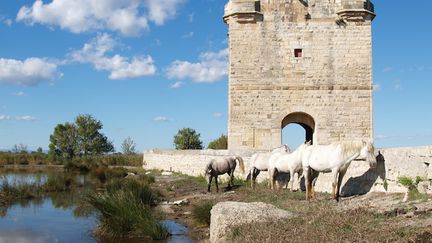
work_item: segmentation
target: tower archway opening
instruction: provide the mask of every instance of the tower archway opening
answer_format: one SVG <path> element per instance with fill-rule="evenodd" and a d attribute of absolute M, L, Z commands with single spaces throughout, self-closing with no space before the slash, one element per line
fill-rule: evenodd
<path fill-rule="evenodd" d="M 282 132 L 281 131 L 282 136 L 281 141 L 282 139 L 282 144 L 287 144 L 292 150 L 295 149 L 303 143 L 310 140 L 312 144 L 314 140 L 313 136 L 315 129 L 315 121 L 311 116 L 306 113 L 300 112 L 296 112 L 288 115 L 282 120 L 281 126 Z"/>

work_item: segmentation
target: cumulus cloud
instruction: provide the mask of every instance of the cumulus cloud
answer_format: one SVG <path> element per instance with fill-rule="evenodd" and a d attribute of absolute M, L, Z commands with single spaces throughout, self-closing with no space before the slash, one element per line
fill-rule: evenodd
<path fill-rule="evenodd" d="M 180 81 L 178 81 L 170 85 L 170 88 L 176 89 L 182 87 L 184 83 Z"/>
<path fill-rule="evenodd" d="M 135 56 L 130 59 L 117 54 L 113 56 L 108 56 L 108 53 L 112 51 L 117 44 L 117 42 L 109 35 L 105 33 L 99 35 L 88 43 L 85 44 L 81 50 L 73 51 L 70 55 L 70 60 L 81 63 L 92 64 L 96 70 L 104 70 L 110 72 L 109 78 L 115 80 L 136 78 L 146 76 L 150 76 L 156 74 L 156 68 L 153 59 L 150 55 Z"/>
<path fill-rule="evenodd" d="M 55 62 L 45 59 L 31 57 L 23 61 L 12 59 L 8 59 L 0 58 L 0 83 L 10 84 L 14 84 L 27 86 L 31 86 L 36 85 L 42 82 L 51 82 L 61 77 L 62 75 L 57 69 L 58 66 Z"/>
<path fill-rule="evenodd" d="M 169 79 L 190 79 L 195 82 L 203 82 L 210 83 L 218 81 L 223 79 L 227 77 L 228 73 L 228 49 L 225 49 L 218 52 L 209 52 L 201 53 L 199 58 L 200 62 L 196 63 L 193 63 L 186 61 L 175 60 L 167 69 L 166 73 Z"/>
<path fill-rule="evenodd" d="M 168 122 L 172 120 L 165 116 L 158 116 L 152 119 L 154 120 L 152 121 L 157 122 Z"/>
<path fill-rule="evenodd" d="M 41 0 L 36 0 L 32 6 L 25 6 L 21 7 L 17 15 L 16 20 L 25 22 L 32 25 L 36 23 L 52 26 L 58 26 L 62 29 L 65 29 L 75 33 L 97 30 L 109 30 L 119 32 L 126 36 L 135 36 L 149 30 L 149 20 L 161 26 L 166 20 L 175 16 L 176 12 L 183 0 L 117 0 L 106 0 L 102 1 L 98 0 L 53 0 L 49 3 L 45 3 Z"/>
<path fill-rule="evenodd" d="M 144 1 L 149 12 L 149 19 L 154 22 L 158 25 L 162 25 L 167 19 L 171 18 L 176 15 L 177 9 L 185 0 L 148 0 Z"/>

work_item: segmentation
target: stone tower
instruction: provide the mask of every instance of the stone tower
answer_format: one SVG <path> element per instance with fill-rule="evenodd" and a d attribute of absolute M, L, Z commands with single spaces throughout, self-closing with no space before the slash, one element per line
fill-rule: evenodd
<path fill-rule="evenodd" d="M 373 140 L 372 90 L 372 63 L 371 22 L 375 16 L 373 5 L 369 0 L 230 0 L 225 7 L 224 21 L 229 25 L 229 100 L 228 149 L 270 149 L 281 145 L 282 128 L 291 123 L 298 124 L 305 128 L 306 140 L 312 140 L 316 144 L 326 144 L 334 141 L 368 139 Z"/>

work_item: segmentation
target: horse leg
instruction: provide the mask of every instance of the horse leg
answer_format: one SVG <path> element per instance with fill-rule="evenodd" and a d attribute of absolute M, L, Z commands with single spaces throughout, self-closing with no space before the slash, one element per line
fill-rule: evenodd
<path fill-rule="evenodd" d="M 218 178 L 216 175 L 215 178 L 216 188 L 217 192 L 219 192 L 218 185 Z"/>
<path fill-rule="evenodd" d="M 311 170 L 311 175 L 312 173 L 311 180 L 311 197 L 314 198 L 315 198 L 315 185 L 318 178 L 319 172 L 312 169 Z"/>
<path fill-rule="evenodd" d="M 230 177 L 230 179 L 228 183 L 228 190 L 230 190 L 231 189 L 233 185 L 234 173 L 233 171 L 229 172 L 228 174 Z"/>
<path fill-rule="evenodd" d="M 256 179 L 260 171 L 258 169 L 254 168 L 253 168 L 252 172 L 251 170 L 252 176 L 251 185 L 252 189 L 255 189 Z"/>
<path fill-rule="evenodd" d="M 290 170 L 290 178 L 288 183 L 290 187 L 290 188 L 291 193 L 293 190 L 294 176 L 294 170 Z"/>
<path fill-rule="evenodd" d="M 347 171 L 340 171 L 339 173 L 337 187 L 336 196 L 336 200 L 339 201 L 340 193 L 340 188 L 342 181 L 343 178 L 346 172 Z"/>
<path fill-rule="evenodd" d="M 207 192 L 208 192 L 212 191 L 210 190 L 211 186 L 211 184 L 213 176 L 209 175 L 208 185 L 208 189 Z"/>
<path fill-rule="evenodd" d="M 333 174 L 332 190 L 332 197 L 337 200 L 338 200 L 337 197 L 336 192 L 338 181 L 339 172 L 337 170 L 332 172 Z"/>
<path fill-rule="evenodd" d="M 274 176 L 275 172 L 275 169 L 274 168 L 270 168 L 268 169 L 270 184 L 270 189 L 273 190 L 274 190 L 275 182 Z"/>
<path fill-rule="evenodd" d="M 310 199 L 311 185 L 311 170 L 310 172 L 311 168 L 310 167 L 306 167 L 304 170 L 305 179 L 306 193 L 306 200 L 309 200 Z"/>

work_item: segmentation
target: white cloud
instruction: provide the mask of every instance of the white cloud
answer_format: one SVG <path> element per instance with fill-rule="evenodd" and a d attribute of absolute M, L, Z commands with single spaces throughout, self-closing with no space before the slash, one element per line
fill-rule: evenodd
<path fill-rule="evenodd" d="M 21 121 L 34 121 L 37 119 L 31 116 L 26 115 L 24 116 L 19 116 L 13 117 L 6 115 L 0 115 L 0 121 L 6 121 L 10 120 Z"/>
<path fill-rule="evenodd" d="M 168 122 L 172 120 L 167 117 L 163 116 L 158 116 L 152 119 L 154 120 L 152 121 L 157 122 Z"/>
<path fill-rule="evenodd" d="M 228 73 L 228 49 L 225 49 L 218 52 L 209 52 L 201 53 L 199 58 L 200 62 L 196 63 L 191 63 L 187 61 L 183 61 L 177 60 L 172 63 L 168 68 L 166 72 L 167 76 L 171 79 L 175 78 L 180 79 L 190 79 L 195 82 L 205 82 L 210 83 L 218 81 L 223 79 L 227 77 Z"/>
<path fill-rule="evenodd" d="M 376 92 L 381 91 L 381 87 L 380 84 L 373 84 L 373 91 Z"/>
<path fill-rule="evenodd" d="M 21 91 L 19 92 L 13 93 L 14 96 L 20 96 L 18 97 L 22 96 L 25 96 L 25 93 Z"/>
<path fill-rule="evenodd" d="M 149 19 L 154 22 L 158 25 L 163 25 L 166 20 L 175 16 L 177 12 L 177 8 L 186 0 L 146 0 L 145 3 L 148 9 L 149 13 Z"/>
<path fill-rule="evenodd" d="M 107 34 L 100 34 L 89 42 L 85 44 L 81 50 L 73 51 L 70 55 L 70 60 L 82 63 L 92 64 L 96 70 L 104 70 L 110 72 L 109 78 L 114 80 L 135 78 L 154 75 L 156 72 L 156 68 L 153 60 L 151 56 L 136 56 L 129 60 L 129 58 L 121 56 L 117 54 L 113 56 L 108 56 L 107 53 L 112 51 L 117 44 L 118 43 Z"/>
<path fill-rule="evenodd" d="M 158 25 L 162 25 L 168 19 L 172 18 L 176 13 L 178 8 L 184 0 L 120 0 L 54 0 L 46 4 L 42 0 L 36 0 L 32 6 L 22 6 L 16 17 L 17 21 L 23 21 L 32 25 L 36 23 L 52 26 L 58 26 L 62 29 L 66 29 L 75 33 L 98 30 L 109 30 L 119 32 L 126 36 L 135 36 L 149 30 L 149 26 L 148 22 L 152 21 Z"/>
<path fill-rule="evenodd" d="M 184 83 L 180 81 L 178 81 L 170 85 L 170 88 L 176 89 L 182 87 Z"/>
<path fill-rule="evenodd" d="M 10 116 L 2 115 L 0 115 L 0 121 L 3 121 L 10 120 Z"/>
<path fill-rule="evenodd" d="M 36 58 L 29 58 L 23 61 L 12 59 L 8 59 L 0 58 L 0 83 L 13 84 L 28 86 L 36 85 L 42 82 L 51 82 L 61 77 L 62 75 L 57 69 L 58 65 L 54 62 L 46 59 Z"/>
<path fill-rule="evenodd" d="M 194 13 L 192 13 L 188 15 L 188 20 L 191 24 L 194 20 Z"/>
<path fill-rule="evenodd" d="M 185 34 L 181 37 L 184 39 L 192 38 L 194 36 L 194 32 L 190 32 Z"/>
<path fill-rule="evenodd" d="M 20 121 L 34 121 L 37 119 L 31 116 L 17 116 L 16 115 L 15 120 Z"/>
<path fill-rule="evenodd" d="M 393 68 L 391 67 L 385 67 L 383 70 L 383 72 L 389 72 L 393 70 Z"/>
<path fill-rule="evenodd" d="M 223 114 L 219 112 L 215 112 L 211 115 L 216 118 L 220 118 L 224 115 Z"/>

